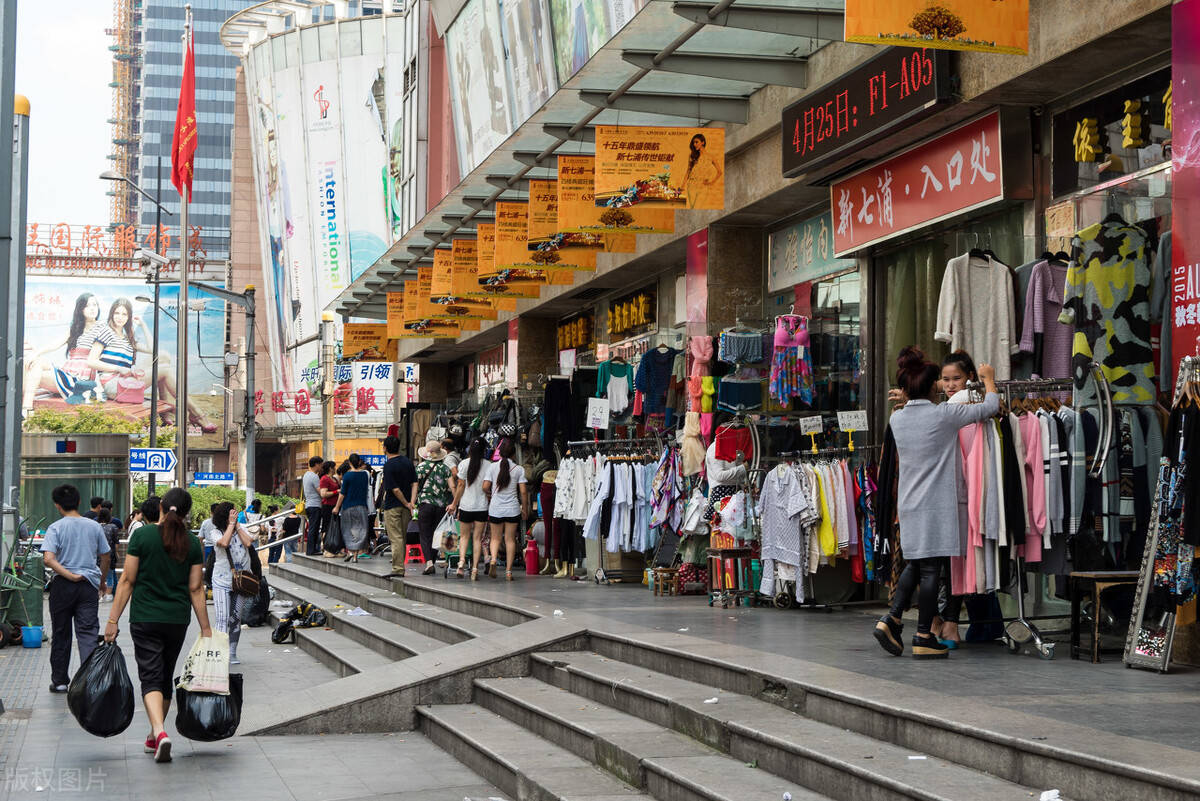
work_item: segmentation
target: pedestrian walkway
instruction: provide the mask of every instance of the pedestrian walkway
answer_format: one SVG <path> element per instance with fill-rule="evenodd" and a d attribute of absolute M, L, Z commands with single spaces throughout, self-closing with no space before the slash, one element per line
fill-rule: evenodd
<path fill-rule="evenodd" d="M 159 766 L 142 749 L 149 726 L 139 701 L 132 724 L 123 734 L 104 740 L 82 731 L 66 707 L 66 695 L 49 694 L 49 649 L 7 648 L 0 652 L 0 697 L 6 709 L 0 720 L 0 800 L 100 799 L 126 801 L 169 798 L 173 801 L 352 801 L 370 799 L 389 801 L 480 801 L 507 797 L 416 732 L 332 736 L 238 737 L 215 743 L 197 743 L 173 735 L 173 763 Z M 296 647 L 272 644 L 269 626 L 243 630 L 239 654 L 247 699 L 275 698 L 282 705 L 297 691 L 336 678 L 336 674 Z M 136 668 L 127 634 L 118 638 L 136 687 Z M 174 712 L 168 715 L 167 732 L 174 734 Z M 188 641 L 199 632 L 194 623 Z"/>

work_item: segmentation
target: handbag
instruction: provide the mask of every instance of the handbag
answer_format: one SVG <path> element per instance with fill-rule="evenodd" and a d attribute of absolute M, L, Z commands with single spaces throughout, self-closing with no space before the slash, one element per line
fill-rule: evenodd
<path fill-rule="evenodd" d="M 681 528 L 681 532 L 687 534 L 697 534 L 702 533 L 705 526 L 703 515 L 707 502 L 705 494 L 696 488 L 687 503 Z"/>
<path fill-rule="evenodd" d="M 230 565 L 231 573 L 231 589 L 236 595 L 254 598 L 259 595 L 259 579 L 252 570 L 240 570 L 235 568 L 228 548 L 226 548 L 226 555 Z"/>
<path fill-rule="evenodd" d="M 117 387 L 117 393 L 114 399 L 117 403 L 140 404 L 144 402 L 145 398 L 146 383 L 141 379 L 130 377 L 120 377 L 116 379 Z"/>

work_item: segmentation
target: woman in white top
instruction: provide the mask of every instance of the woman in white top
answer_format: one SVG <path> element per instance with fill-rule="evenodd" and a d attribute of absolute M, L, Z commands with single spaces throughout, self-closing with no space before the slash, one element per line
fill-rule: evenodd
<path fill-rule="evenodd" d="M 230 642 L 230 665 L 240 664 L 237 654 L 242 618 L 246 606 L 254 599 L 237 595 L 232 588 L 232 570 L 252 570 L 252 564 L 249 551 L 255 544 L 255 538 L 238 522 L 234 504 L 222 501 L 212 507 L 212 527 L 204 535 L 205 544 L 215 548 L 212 579 L 212 592 L 216 629 L 228 633 Z"/>
<path fill-rule="evenodd" d="M 500 536 L 503 531 L 506 562 L 506 580 L 513 580 L 512 569 L 516 551 L 516 535 L 518 525 L 527 514 L 528 499 L 524 469 L 512 460 L 516 448 L 512 440 L 504 438 L 499 447 L 500 462 L 492 464 L 488 478 L 484 483 L 483 490 L 491 495 L 488 508 L 488 520 L 491 525 L 489 575 L 495 578 Z"/>
<path fill-rule="evenodd" d="M 484 533 L 488 518 L 489 499 L 484 487 L 490 475 L 490 464 L 483 458 L 486 447 L 483 438 L 477 438 L 471 443 L 465 469 L 459 464 L 459 478 L 452 503 L 447 508 L 447 513 L 456 516 L 461 525 L 459 549 L 459 566 L 456 572 L 457 577 L 464 578 L 464 565 L 467 555 L 465 545 L 469 540 L 471 559 L 471 580 L 478 581 L 478 572 L 475 566 L 481 551 Z"/>

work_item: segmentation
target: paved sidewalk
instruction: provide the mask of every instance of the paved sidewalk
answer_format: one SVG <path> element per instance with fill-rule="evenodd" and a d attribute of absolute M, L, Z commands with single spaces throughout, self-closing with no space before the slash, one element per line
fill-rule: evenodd
<path fill-rule="evenodd" d="M 508 798 L 414 731 L 383 735 L 300 737 L 238 737 L 215 743 L 196 743 L 174 735 L 172 764 L 158 765 L 142 750 L 148 724 L 139 701 L 132 724 L 123 734 L 105 740 L 85 733 L 66 709 L 66 696 L 49 694 L 49 643 L 41 649 L 7 648 L 0 652 L 0 696 L 7 711 L 0 718 L 0 801 L 71 799 L 206 801 L 352 801 L 374 799 L 389 801 L 481 801 Z M 294 646 L 272 645 L 269 626 L 243 630 L 239 652 L 247 699 L 272 695 L 283 705 L 294 689 L 334 680 L 337 675 Z M 128 635 L 119 638 L 136 688 L 136 670 Z M 174 733 L 174 711 L 168 715 L 167 732 Z M 189 639 L 199 633 L 194 624 Z"/>

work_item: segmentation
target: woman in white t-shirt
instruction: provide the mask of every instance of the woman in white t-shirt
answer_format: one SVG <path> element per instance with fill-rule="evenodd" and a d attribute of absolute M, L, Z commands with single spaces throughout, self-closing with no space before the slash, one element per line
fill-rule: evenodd
<path fill-rule="evenodd" d="M 483 489 L 490 494 L 488 520 L 491 525 L 489 575 L 495 578 L 500 536 L 503 531 L 506 561 L 506 580 L 512 581 L 512 566 L 515 558 L 517 526 L 526 515 L 528 500 L 525 474 L 523 468 L 512 460 L 516 448 L 512 440 L 504 438 L 499 447 L 500 462 L 492 464 L 488 478 L 484 483 Z"/>
<path fill-rule="evenodd" d="M 481 553 L 482 542 L 488 519 L 489 499 L 484 487 L 490 476 L 491 464 L 484 459 L 486 445 L 483 439 L 477 438 L 471 443 L 467 461 L 458 465 L 459 472 L 453 500 L 446 512 L 455 516 L 460 523 L 459 565 L 455 576 L 464 578 L 464 566 L 467 556 L 465 544 L 471 542 L 471 580 L 478 581 L 478 572 L 475 566 Z"/>

